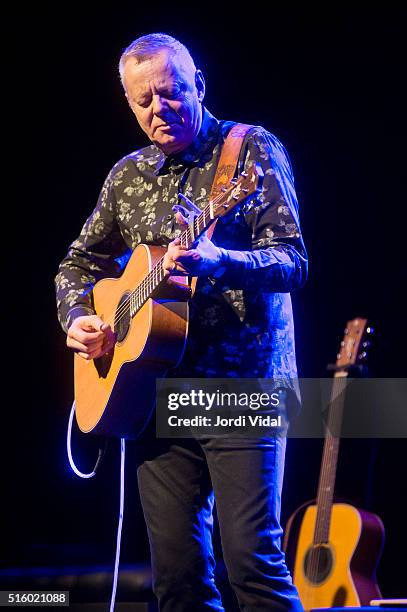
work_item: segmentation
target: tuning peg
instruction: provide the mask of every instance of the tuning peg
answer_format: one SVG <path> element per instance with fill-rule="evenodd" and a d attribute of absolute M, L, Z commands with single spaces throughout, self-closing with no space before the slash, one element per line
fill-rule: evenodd
<path fill-rule="evenodd" d="M 374 332 L 374 328 L 369 326 L 369 327 L 366 328 L 366 333 L 369 334 L 373 334 Z"/>
<path fill-rule="evenodd" d="M 363 349 L 364 348 L 367 348 L 371 346 L 371 342 L 369 341 L 364 341 L 362 344 Z"/>
<path fill-rule="evenodd" d="M 359 360 L 362 360 L 366 358 L 367 357 L 367 353 L 368 352 L 364 351 L 359 355 L 358 359 L 359 357 Z"/>

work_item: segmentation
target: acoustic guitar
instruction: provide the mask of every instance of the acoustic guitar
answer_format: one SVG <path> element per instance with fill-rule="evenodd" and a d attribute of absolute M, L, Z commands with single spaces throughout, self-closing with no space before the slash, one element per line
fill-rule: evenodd
<path fill-rule="evenodd" d="M 168 370 L 179 363 L 184 351 L 188 328 L 188 302 L 193 292 L 195 279 L 183 276 L 167 276 L 162 265 L 166 248 L 139 244 L 133 252 L 122 275 L 117 279 L 108 278 L 100 280 L 93 288 L 93 304 L 96 314 L 104 321 L 110 323 L 116 335 L 115 345 L 110 352 L 96 359 L 87 361 L 75 354 L 74 371 L 76 417 L 79 427 L 83 432 L 130 438 L 137 438 L 145 428 L 154 409 L 156 378 L 164 376 Z M 182 245 L 188 248 L 220 217 L 235 211 L 244 204 L 248 208 L 255 204 L 249 202 L 261 187 L 262 168 L 255 164 L 232 181 L 196 216 L 179 237 Z"/>
<path fill-rule="evenodd" d="M 339 434 L 342 422 L 346 381 L 350 369 L 365 359 L 368 342 L 364 333 L 370 332 L 366 319 L 357 318 L 348 322 L 337 358 L 327 422 L 316 504 L 312 502 L 304 504 L 289 518 L 283 545 L 289 565 L 293 567 L 293 579 L 305 611 L 317 608 L 344 607 L 369 605 L 370 600 L 381 597 L 375 574 L 377 564 L 380 557 L 384 541 L 384 527 L 379 517 L 346 503 L 333 503 L 340 439 Z"/>

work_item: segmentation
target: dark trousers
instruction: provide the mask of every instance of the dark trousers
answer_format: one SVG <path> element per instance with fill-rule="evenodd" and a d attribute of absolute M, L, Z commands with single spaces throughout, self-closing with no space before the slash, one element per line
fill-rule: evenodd
<path fill-rule="evenodd" d="M 250 438 L 224 438 L 167 440 L 156 449 L 150 448 L 145 459 L 138 468 L 139 489 L 149 537 L 153 575 L 153 589 L 162 612 L 224 610 L 214 579 L 215 564 L 212 543 L 213 521 L 212 512 L 215 499 L 220 529 L 222 548 L 230 582 L 242 611 L 255 612 L 274 610 L 302 610 L 297 591 L 288 572 L 280 545 L 282 530 L 280 524 L 280 508 L 286 441 L 284 437 L 262 439 Z"/>

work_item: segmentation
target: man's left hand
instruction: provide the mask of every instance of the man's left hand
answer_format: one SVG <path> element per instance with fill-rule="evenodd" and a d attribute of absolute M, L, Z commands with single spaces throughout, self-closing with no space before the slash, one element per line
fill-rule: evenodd
<path fill-rule="evenodd" d="M 223 259 L 223 253 L 205 234 L 194 242 L 193 248 L 188 250 L 180 244 L 180 238 L 176 239 L 169 244 L 167 252 L 164 257 L 163 268 L 167 271 L 169 275 L 178 276 L 186 275 L 193 276 L 210 276 L 221 267 Z"/>

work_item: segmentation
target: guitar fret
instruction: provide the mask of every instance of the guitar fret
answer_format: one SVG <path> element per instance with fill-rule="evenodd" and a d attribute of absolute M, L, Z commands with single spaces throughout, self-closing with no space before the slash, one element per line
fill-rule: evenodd
<path fill-rule="evenodd" d="M 214 211 L 213 202 L 212 199 L 209 203 L 209 213 L 210 219 L 214 219 Z"/>

